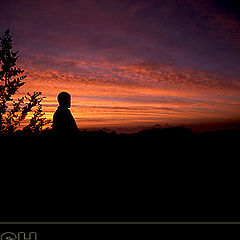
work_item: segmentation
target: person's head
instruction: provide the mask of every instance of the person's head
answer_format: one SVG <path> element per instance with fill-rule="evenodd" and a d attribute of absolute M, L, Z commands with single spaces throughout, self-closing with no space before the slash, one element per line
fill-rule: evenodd
<path fill-rule="evenodd" d="M 63 107 L 70 108 L 71 104 L 71 95 L 69 93 L 65 92 L 61 92 L 59 93 L 57 98 L 60 106 Z"/>

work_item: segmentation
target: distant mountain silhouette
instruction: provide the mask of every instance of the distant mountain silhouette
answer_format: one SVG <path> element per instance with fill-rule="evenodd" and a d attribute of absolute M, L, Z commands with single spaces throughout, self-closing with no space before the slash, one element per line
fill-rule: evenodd
<path fill-rule="evenodd" d="M 158 124 L 156 124 L 151 127 L 152 128 L 162 128 L 162 125 Z"/>
<path fill-rule="evenodd" d="M 173 127 L 169 128 L 153 128 L 148 130 L 144 130 L 134 134 L 134 135 L 144 137 L 154 137 L 154 138 L 158 137 L 165 138 L 169 138 L 194 137 L 194 135 L 191 129 L 183 127 Z"/>
<path fill-rule="evenodd" d="M 94 131 L 86 131 L 88 130 L 79 131 L 78 136 L 81 137 L 100 137 L 113 136 L 117 135 L 117 133 L 113 131 L 109 132 L 111 131 L 105 131 L 101 129 L 102 130 Z"/>
<path fill-rule="evenodd" d="M 190 128 L 184 127 L 163 127 L 158 124 L 153 126 L 139 131 L 134 133 L 118 133 L 112 130 L 108 129 L 102 129 L 93 131 L 87 130 L 80 130 L 74 134 L 74 138 L 94 137 L 100 138 L 102 137 L 106 138 L 113 137 L 119 137 L 130 138 L 135 137 L 135 139 L 139 138 L 144 139 L 142 138 L 147 138 L 148 140 L 155 139 L 163 140 L 166 139 L 179 140 L 182 138 L 187 139 L 191 139 L 193 138 L 201 140 L 211 140 L 215 139 L 217 141 L 221 140 L 226 142 L 226 140 L 231 141 L 239 140 L 240 136 L 240 130 L 236 129 L 228 130 L 208 131 L 197 134 L 193 132 Z M 37 134 L 31 133 L 24 131 L 18 130 L 14 133 L 10 136 L 54 136 L 54 133 L 52 129 L 47 129 Z"/>
<path fill-rule="evenodd" d="M 162 128 L 161 125 L 155 125 L 151 128 L 145 129 L 135 133 L 128 133 L 130 134 L 124 133 L 117 133 L 114 131 L 104 131 L 103 129 L 96 131 L 90 131 L 84 130 L 79 132 L 78 136 L 84 136 L 107 137 L 112 137 L 110 136 L 118 137 L 116 136 L 123 137 L 138 137 L 145 138 L 143 137 L 150 138 L 162 138 L 160 139 L 169 138 L 167 139 L 172 138 L 172 139 L 177 138 L 186 138 L 193 137 L 195 136 L 191 130 L 191 129 L 184 127 L 176 127 Z"/>

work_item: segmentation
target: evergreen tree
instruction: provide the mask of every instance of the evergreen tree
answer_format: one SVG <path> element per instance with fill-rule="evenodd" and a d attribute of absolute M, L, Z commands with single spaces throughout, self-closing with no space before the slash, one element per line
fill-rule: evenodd
<path fill-rule="evenodd" d="M 16 130 L 27 117 L 28 113 L 33 112 L 33 115 L 28 125 L 23 128 L 24 132 L 38 133 L 42 130 L 43 126 L 49 123 L 50 121 L 43 117 L 45 115 L 42 111 L 42 100 L 45 98 L 41 96 L 41 92 L 34 92 L 32 95 L 28 92 L 26 96 L 19 98 L 16 100 L 13 99 L 14 94 L 16 94 L 20 87 L 26 83 L 23 80 L 27 77 L 22 69 L 16 67 L 16 63 L 19 57 L 18 55 L 19 51 L 12 51 L 12 38 L 9 30 L 6 30 L 4 34 L 0 39 L 0 67 L 1 65 L 0 74 L 0 134 L 6 135 L 13 134 Z"/>

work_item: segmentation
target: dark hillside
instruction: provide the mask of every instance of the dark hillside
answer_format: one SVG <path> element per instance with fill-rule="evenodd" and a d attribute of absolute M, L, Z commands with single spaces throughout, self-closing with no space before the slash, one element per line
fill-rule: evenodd
<path fill-rule="evenodd" d="M 113 220 L 142 221 L 146 220 L 173 221 L 207 220 L 211 221 L 222 220 L 240 220 L 238 189 L 239 185 L 239 172 L 237 151 L 233 144 L 235 140 L 225 138 L 226 134 L 216 136 L 205 134 L 198 136 L 193 135 L 189 129 L 176 128 L 172 129 L 159 129 L 140 132 L 136 134 L 122 134 L 98 132 L 93 133 L 83 132 L 76 136 L 69 136 L 61 137 L 49 136 L 1 137 L 2 189 L 5 197 L 1 198 L 2 205 L 1 220 L 65 220 L 74 221 L 101 220 L 108 221 Z M 239 136 L 236 132 L 233 136 Z"/>

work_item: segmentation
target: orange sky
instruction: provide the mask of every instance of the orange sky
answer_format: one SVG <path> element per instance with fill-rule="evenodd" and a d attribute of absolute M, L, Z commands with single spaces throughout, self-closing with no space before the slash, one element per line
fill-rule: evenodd
<path fill-rule="evenodd" d="M 238 119 L 240 115 L 239 90 L 240 84 L 232 79 L 202 71 L 183 69 L 175 69 L 174 67 L 165 65 L 152 66 L 151 64 L 127 65 L 123 65 L 99 60 L 99 62 L 85 62 L 81 61 L 76 64 L 82 69 L 95 68 L 95 72 L 85 73 L 84 76 L 71 73 L 64 73 L 57 71 L 25 69 L 28 76 L 25 86 L 21 88 L 20 94 L 35 90 L 42 91 L 44 96 L 46 96 L 43 106 L 47 118 L 52 119 L 53 114 L 57 106 L 56 96 L 61 91 L 68 91 L 72 96 L 72 105 L 71 110 L 77 122 L 79 128 L 100 128 L 104 127 L 109 128 L 124 127 L 149 126 L 157 123 L 162 124 L 182 124 L 221 121 Z"/>

